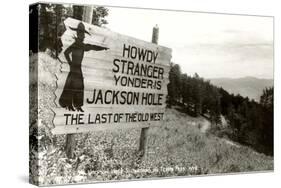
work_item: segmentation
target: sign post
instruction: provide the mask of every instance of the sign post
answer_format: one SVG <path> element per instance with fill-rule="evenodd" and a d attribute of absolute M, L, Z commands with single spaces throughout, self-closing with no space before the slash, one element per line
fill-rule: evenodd
<path fill-rule="evenodd" d="M 165 112 L 168 78 L 170 67 L 171 53 L 171 49 L 157 45 L 157 40 L 153 39 L 154 43 L 147 42 L 113 32 L 108 29 L 102 28 L 70 18 L 63 21 L 67 29 L 62 36 L 63 49 L 59 56 L 61 61 L 60 72 L 57 73 L 57 88 L 55 94 L 57 96 L 55 102 L 57 107 L 53 109 L 55 114 L 53 122 L 56 127 L 51 131 L 55 134 L 67 134 L 66 143 L 66 153 L 69 158 L 74 158 L 75 141 L 74 134 L 85 132 L 123 129 L 142 128 L 140 144 L 139 149 L 144 153 L 146 144 L 148 127 L 161 125 L 165 116 Z M 158 38 L 158 35 L 152 34 Z"/>
<path fill-rule="evenodd" d="M 141 129 L 140 142 L 139 147 L 139 151 L 141 155 L 140 154 L 141 159 L 144 155 L 145 156 L 147 148 L 145 147 L 147 147 L 147 143 L 149 128 L 147 127 Z M 159 29 L 157 24 L 154 28 L 153 26 L 152 39 L 152 43 L 157 44 L 158 44 L 159 34 Z"/>

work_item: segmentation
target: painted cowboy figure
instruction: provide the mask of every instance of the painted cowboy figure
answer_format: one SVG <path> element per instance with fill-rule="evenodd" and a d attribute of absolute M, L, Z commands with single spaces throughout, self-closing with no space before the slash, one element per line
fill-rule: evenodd
<path fill-rule="evenodd" d="M 76 28 L 69 28 L 77 32 L 77 36 L 74 43 L 67 48 L 64 53 L 66 59 L 70 67 L 70 70 L 65 83 L 63 91 L 60 97 L 59 102 L 60 106 L 65 108 L 71 111 L 75 111 L 75 110 L 83 112 L 82 105 L 83 107 L 84 93 L 84 86 L 83 75 L 81 66 L 85 51 L 96 50 L 94 51 L 107 50 L 108 48 L 100 46 L 88 44 L 83 43 L 85 37 L 85 33 L 89 35 L 91 34 L 85 29 L 84 23 L 80 22 Z M 71 53 L 71 58 L 69 57 Z"/>

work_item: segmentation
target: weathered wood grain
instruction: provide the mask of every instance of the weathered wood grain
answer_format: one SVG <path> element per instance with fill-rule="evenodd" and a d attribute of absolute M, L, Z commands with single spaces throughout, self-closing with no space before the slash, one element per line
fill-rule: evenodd
<path fill-rule="evenodd" d="M 161 126 L 163 122 L 145 122 L 141 123 L 126 123 L 114 124 L 110 124 L 90 125 L 86 125 L 88 124 L 80 125 L 76 125 L 62 126 L 58 126 L 53 129 L 52 128 L 52 133 L 55 134 L 61 134 L 80 133 L 87 132 L 106 131 L 114 131 L 120 129 L 135 129 L 139 128 L 150 127 Z"/>
<path fill-rule="evenodd" d="M 55 126 L 52 132 L 55 134 L 65 134 L 95 131 L 135 128 L 140 128 L 161 125 L 161 121 L 165 116 L 158 115 L 159 119 L 153 118 L 153 114 L 165 114 L 166 98 L 168 93 L 167 88 L 169 81 L 169 76 L 171 57 L 171 50 L 172 49 L 116 33 L 108 29 L 94 26 L 83 22 L 85 28 L 91 35 L 85 34 L 84 43 L 101 46 L 109 48 L 108 50 L 98 51 L 92 51 L 84 52 L 83 59 L 81 65 L 84 86 L 83 93 L 84 98 L 82 107 L 84 112 L 73 111 L 60 107 L 59 100 L 65 86 L 66 81 L 70 71 L 70 65 L 67 63 L 64 52 L 75 41 L 76 31 L 71 30 L 70 27 L 76 28 L 81 21 L 69 18 L 64 21 L 66 27 L 66 31 L 61 38 L 63 44 L 62 51 L 59 55 L 60 63 L 60 71 L 56 74 L 57 78 L 57 88 L 55 94 L 56 96 L 55 103 L 57 107 L 52 109 L 55 114 L 53 122 Z M 156 101 L 158 95 L 162 98 L 159 103 L 147 104 L 141 104 L 141 96 L 138 102 L 132 104 L 130 101 L 124 104 L 114 102 L 106 104 L 100 100 L 96 103 L 91 101 L 94 91 L 101 91 L 104 95 L 107 91 L 108 102 L 110 99 L 111 91 L 129 93 L 127 92 L 139 93 L 136 95 L 148 94 L 153 95 Z M 139 119 L 133 123 L 127 119 L 121 119 L 115 122 L 108 120 L 104 122 L 95 121 L 87 121 L 86 117 L 94 117 L 99 114 L 111 114 L 116 115 L 125 114 L 129 115 L 134 114 L 141 114 L 137 117 L 141 117 L 144 114 L 150 114 L 152 118 L 144 119 Z M 150 66 L 149 73 L 152 71 L 151 67 L 155 67 L 154 76 L 148 75 L 140 75 L 132 70 L 128 71 L 127 65 L 120 71 L 114 72 L 114 59 L 116 59 L 133 62 L 134 66 Z M 155 62 L 145 58 L 128 56 L 127 50 L 123 55 L 123 48 L 125 44 L 125 47 L 132 46 L 136 49 L 141 50 L 146 50 L 157 55 Z M 131 83 L 125 84 L 127 78 L 133 79 L 139 81 L 144 79 L 144 83 L 142 87 Z M 161 85 L 161 88 L 152 87 L 150 83 L 157 83 Z M 122 84 L 115 78 L 120 76 L 124 79 Z M 79 116 L 84 118 L 79 122 L 74 119 Z M 70 123 L 66 120 L 72 116 Z M 161 69 L 161 73 L 157 72 L 157 69 Z M 146 83 L 149 79 L 150 85 Z"/>

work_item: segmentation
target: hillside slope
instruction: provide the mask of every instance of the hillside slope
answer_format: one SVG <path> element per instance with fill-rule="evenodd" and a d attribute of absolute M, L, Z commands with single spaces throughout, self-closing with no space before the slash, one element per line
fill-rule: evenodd
<path fill-rule="evenodd" d="M 59 63 L 44 53 L 39 53 L 39 59 L 39 99 L 40 103 L 38 107 L 39 117 L 38 128 L 33 123 L 30 128 L 31 137 L 31 144 L 34 136 L 38 139 L 39 145 L 35 142 L 30 148 L 30 157 L 34 159 L 40 160 L 40 164 L 33 160 L 30 162 L 30 169 L 35 169 L 34 172 L 39 172 L 41 178 L 34 180 L 40 182 L 41 185 L 65 183 L 87 182 L 111 180 L 164 177 L 194 175 L 241 172 L 273 170 L 273 158 L 256 152 L 250 148 L 236 144 L 227 140 L 218 138 L 207 132 L 211 125 L 204 117 L 193 118 L 173 108 L 166 110 L 166 118 L 161 127 L 151 127 L 148 132 L 147 149 L 147 153 L 141 161 L 138 152 L 140 134 L 141 130 L 137 129 L 106 131 L 87 133 L 75 134 L 76 142 L 75 155 L 76 159 L 68 159 L 65 154 L 64 148 L 66 139 L 65 135 L 52 135 L 50 130 L 54 127 L 51 121 L 54 114 L 50 109 L 55 104 L 50 104 L 50 101 L 54 101 L 56 86 L 54 73 L 59 70 Z M 31 135 L 33 132 L 40 135 Z M 30 176 L 35 178 L 38 176 Z"/>
<path fill-rule="evenodd" d="M 271 79 L 261 79 L 253 77 L 244 77 L 242 78 L 233 79 L 231 78 L 218 78 L 210 79 L 210 82 L 215 85 L 223 88 L 230 93 L 237 94 L 239 94 L 245 97 L 248 97 L 257 101 L 259 101 L 263 90 L 267 87 L 272 87 L 273 85 L 273 80 Z"/>
<path fill-rule="evenodd" d="M 158 159 L 159 164 L 164 157 L 169 161 L 174 161 L 170 164 L 185 164 L 186 169 L 190 166 L 197 166 L 199 171 L 195 174 L 211 174 L 218 173 L 241 172 L 265 170 L 273 170 L 273 158 L 256 152 L 250 148 L 246 147 L 225 139 L 218 138 L 208 133 L 208 131 L 202 131 L 202 127 L 209 125 L 207 120 L 202 117 L 198 118 L 194 118 L 189 116 L 174 109 L 167 109 L 167 118 L 165 124 L 160 128 L 155 128 L 154 133 L 154 138 L 160 140 L 154 145 L 157 147 L 162 148 L 162 152 L 155 152 L 155 155 L 150 155 L 151 159 Z"/>

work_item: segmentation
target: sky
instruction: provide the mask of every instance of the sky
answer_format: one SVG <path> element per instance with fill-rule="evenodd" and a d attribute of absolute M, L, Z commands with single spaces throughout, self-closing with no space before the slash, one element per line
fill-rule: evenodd
<path fill-rule="evenodd" d="M 194 75 L 195 71 L 200 76 L 206 78 L 219 78 L 223 77 L 236 78 L 251 76 L 259 78 L 273 78 L 273 17 L 231 15 L 221 14 L 195 13 L 191 12 L 139 9 L 108 7 L 109 11 L 108 17 L 106 18 L 109 23 L 106 27 L 113 31 L 126 35 L 150 42 L 152 37 L 152 28 L 157 24 L 159 28 L 159 45 L 168 47 L 172 49 L 172 62 L 180 65 L 183 73 L 190 75 Z"/>

